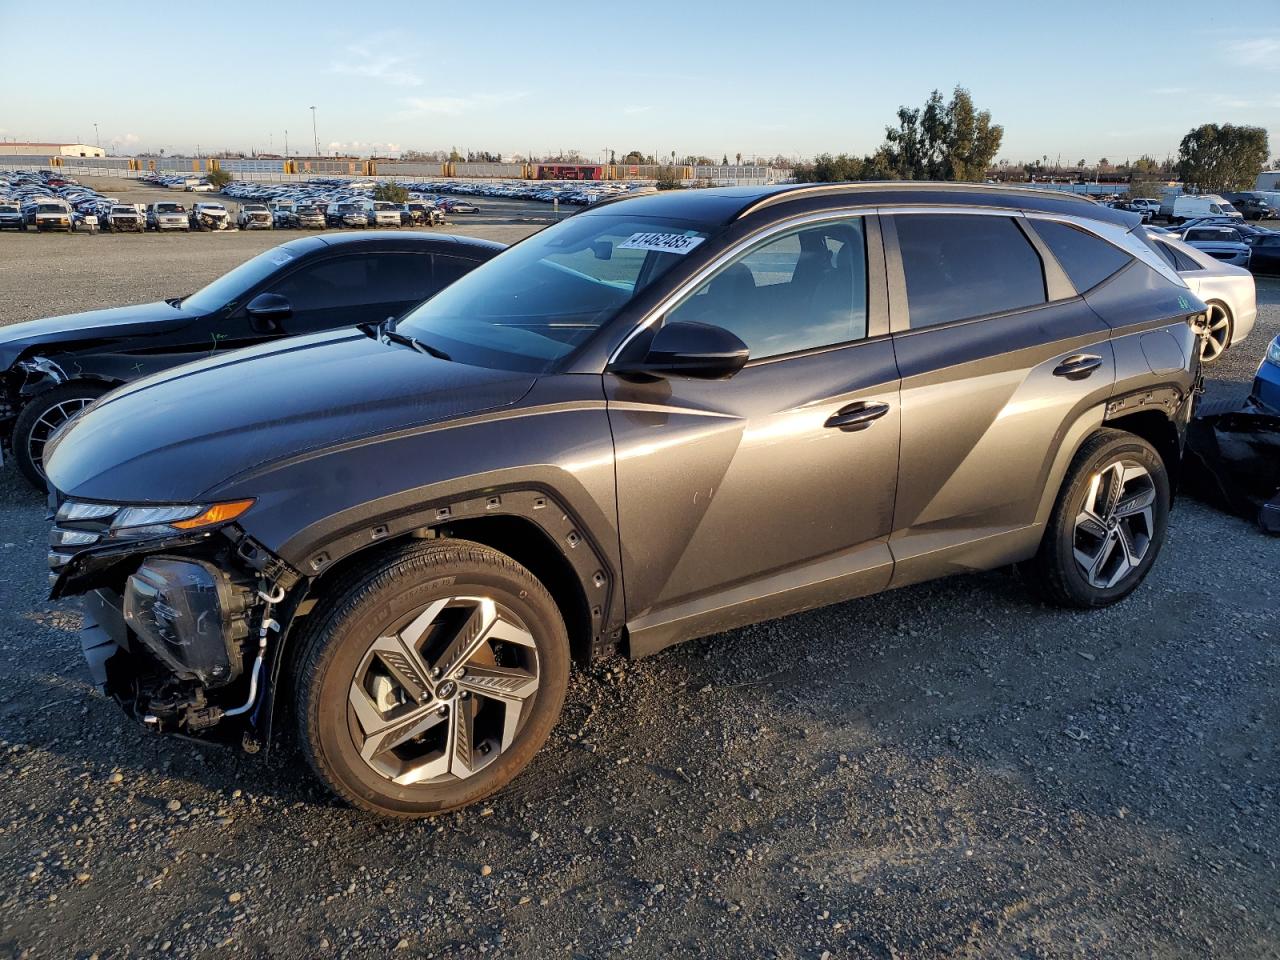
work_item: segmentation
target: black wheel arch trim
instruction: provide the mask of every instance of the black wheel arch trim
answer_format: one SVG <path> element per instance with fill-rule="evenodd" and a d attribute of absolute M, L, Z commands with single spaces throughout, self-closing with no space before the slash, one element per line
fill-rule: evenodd
<path fill-rule="evenodd" d="M 312 582 L 338 564 L 363 551 L 413 536 L 450 536 L 452 527 L 478 520 L 505 517 L 530 522 L 541 531 L 572 570 L 586 600 L 590 620 L 591 656 L 603 655 L 618 648 L 623 640 L 624 615 L 618 566 L 592 532 L 592 527 L 553 489 L 537 483 L 511 483 L 400 504 L 384 502 L 375 512 L 366 512 L 365 505 L 341 512 L 297 535 L 279 549 L 278 554 Z"/>

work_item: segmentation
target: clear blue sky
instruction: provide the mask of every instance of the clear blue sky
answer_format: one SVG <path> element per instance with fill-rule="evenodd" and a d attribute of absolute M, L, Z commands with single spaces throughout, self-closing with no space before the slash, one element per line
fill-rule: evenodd
<path fill-rule="evenodd" d="M 119 150 L 282 149 L 286 128 L 292 153 L 312 149 L 311 105 L 315 104 L 322 150 L 482 149 L 509 154 L 575 148 L 594 158 L 604 150 L 744 156 L 873 150 L 900 104 L 920 105 L 932 89 L 964 84 L 1006 129 L 1002 159 L 1123 160 L 1146 152 L 1163 159 L 1192 125 L 1213 121 L 1267 126 L 1273 155 L 1280 154 L 1280 2 L 1274 0 L 1105 4 L 907 0 L 864 2 L 598 3 L 276 3 L 118 4 L 1 0 L 0 135 L 8 139 L 94 142 L 96 120 L 102 144 Z"/>

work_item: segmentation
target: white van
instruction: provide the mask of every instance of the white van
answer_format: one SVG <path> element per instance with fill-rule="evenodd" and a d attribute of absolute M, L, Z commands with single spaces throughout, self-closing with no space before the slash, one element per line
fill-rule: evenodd
<path fill-rule="evenodd" d="M 1166 194 L 1161 198 L 1160 215 L 1175 223 L 1196 217 L 1213 216 L 1226 216 L 1243 219 L 1243 215 L 1227 201 L 1215 194 L 1192 195 L 1180 194 Z"/>

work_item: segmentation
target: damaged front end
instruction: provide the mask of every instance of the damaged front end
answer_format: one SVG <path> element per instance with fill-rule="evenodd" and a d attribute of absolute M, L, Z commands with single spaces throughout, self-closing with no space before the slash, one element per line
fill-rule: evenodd
<path fill-rule="evenodd" d="M 237 741 L 251 752 L 270 738 L 269 678 L 274 675 L 286 626 L 296 610 L 299 575 L 246 536 L 231 520 L 252 502 L 185 506 L 133 506 L 67 501 L 59 505 L 50 538 L 49 561 L 52 599 L 84 593 L 85 616 L 80 639 L 94 683 L 152 730 Z"/>
<path fill-rule="evenodd" d="M 43 391 L 60 385 L 69 379 L 67 373 L 56 361 L 43 356 L 31 355 L 14 363 L 8 370 L 0 371 L 0 450 L 7 452 L 11 450 L 11 440 L 15 421 L 24 404 L 33 396 Z"/>

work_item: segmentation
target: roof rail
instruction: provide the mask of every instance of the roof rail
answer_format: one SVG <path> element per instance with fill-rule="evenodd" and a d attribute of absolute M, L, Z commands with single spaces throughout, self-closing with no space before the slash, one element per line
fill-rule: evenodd
<path fill-rule="evenodd" d="M 987 191 L 998 194 L 1017 193 L 1033 193 L 1040 196 L 1079 201 L 1091 204 L 1096 203 L 1091 198 L 1076 194 L 1033 187 L 1008 186 L 958 181 L 861 181 L 820 184 L 802 184 L 782 186 L 762 197 L 754 199 L 737 213 L 733 219 L 741 219 L 763 208 L 805 196 L 833 193 L 857 193 L 890 189 L 897 190 L 944 191 L 964 192 Z"/>

